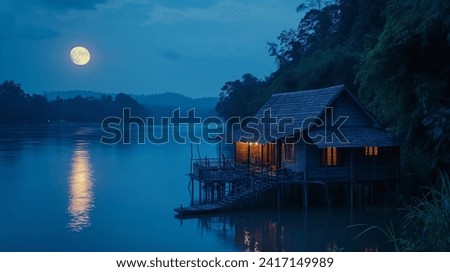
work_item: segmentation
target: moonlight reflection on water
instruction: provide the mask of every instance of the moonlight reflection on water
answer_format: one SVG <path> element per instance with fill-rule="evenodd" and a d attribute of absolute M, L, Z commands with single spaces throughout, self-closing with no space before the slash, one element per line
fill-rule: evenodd
<path fill-rule="evenodd" d="M 79 232 L 91 225 L 89 214 L 93 207 L 93 194 L 92 190 L 93 184 L 93 173 L 89 159 L 89 153 L 85 146 L 81 145 L 78 145 L 73 154 L 71 169 L 71 173 L 69 181 L 69 204 L 68 211 L 71 217 L 68 226 L 73 232 Z"/>

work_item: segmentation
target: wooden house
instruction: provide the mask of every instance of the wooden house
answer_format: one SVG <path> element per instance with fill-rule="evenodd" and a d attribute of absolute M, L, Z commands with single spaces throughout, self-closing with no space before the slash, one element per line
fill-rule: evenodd
<path fill-rule="evenodd" d="M 232 131 L 234 146 L 234 159 L 222 155 L 217 158 L 200 158 L 192 160 L 190 177 L 191 177 L 192 206 L 175 208 L 176 212 L 181 215 L 203 213 L 232 208 L 243 201 L 256 198 L 263 199 L 266 192 L 273 192 L 278 203 L 282 194 L 293 193 L 296 202 L 299 190 L 303 191 L 301 198 L 304 206 L 308 206 L 308 184 L 317 184 L 326 191 L 320 198 L 330 203 L 330 188 L 343 187 L 350 203 L 354 203 L 354 194 L 359 199 L 365 198 L 362 193 L 366 191 L 373 191 L 373 184 L 393 184 L 399 177 L 400 162 L 399 147 L 368 111 L 344 85 L 320 89 L 273 94 L 250 120 L 237 131 Z M 198 203 L 194 201 L 194 181 L 198 181 Z"/>
<path fill-rule="evenodd" d="M 235 142 L 235 163 L 246 164 L 250 167 L 258 167 L 275 171 L 286 170 L 299 174 L 304 182 L 312 182 L 371 181 L 397 179 L 399 175 L 399 147 L 368 111 L 344 85 L 340 85 L 328 88 L 275 94 L 271 96 L 259 110 L 255 116 L 258 120 L 262 120 L 269 111 L 274 122 L 268 130 L 269 123 L 264 130 L 262 122 L 255 126 L 259 133 L 258 138 L 253 135 L 244 135 L 242 131 L 238 134 L 240 139 Z M 341 135 L 332 134 L 333 131 L 327 131 L 327 125 L 331 125 L 340 118 L 341 123 L 338 129 Z M 282 120 L 293 120 L 280 129 L 279 125 Z"/>

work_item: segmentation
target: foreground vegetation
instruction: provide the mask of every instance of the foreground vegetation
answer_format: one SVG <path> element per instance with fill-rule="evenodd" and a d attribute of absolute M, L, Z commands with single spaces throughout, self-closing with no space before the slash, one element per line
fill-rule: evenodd
<path fill-rule="evenodd" d="M 441 173 L 439 180 L 440 181 L 426 189 L 426 193 L 421 197 L 415 197 L 411 204 L 406 205 L 406 221 L 399 239 L 395 242 L 399 245 L 399 250 L 410 251 L 450 251 L 450 182 L 448 173 Z"/>
<path fill-rule="evenodd" d="M 391 221 L 383 226 L 371 226 L 367 228 L 355 237 L 355 240 L 369 232 L 374 231 L 380 231 L 387 238 L 387 242 L 392 244 L 395 251 L 417 251 L 421 252 L 425 251 L 440 252 L 450 251 L 450 182 L 448 173 L 440 172 L 440 176 L 436 183 L 426 187 L 422 188 L 424 193 L 419 197 L 413 197 L 411 201 L 404 205 L 405 217 L 403 225 L 399 226 L 395 226 Z M 329 249 L 331 251 L 336 251 L 340 248 L 336 246 Z M 366 226 L 364 225 L 353 225 L 352 227 Z"/>

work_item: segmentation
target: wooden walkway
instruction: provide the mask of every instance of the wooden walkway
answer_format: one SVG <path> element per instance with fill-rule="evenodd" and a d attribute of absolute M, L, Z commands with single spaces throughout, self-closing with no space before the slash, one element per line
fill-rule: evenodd
<path fill-rule="evenodd" d="M 253 179 L 241 181 L 241 187 L 245 186 L 247 188 L 235 194 L 227 196 L 219 200 L 217 200 L 213 203 L 197 205 L 186 207 L 179 207 L 174 209 L 177 214 L 181 216 L 186 215 L 192 215 L 209 213 L 221 210 L 225 210 L 231 208 L 240 202 L 251 198 L 256 195 L 272 188 L 277 185 L 277 181 L 273 179 L 263 178 L 265 179 L 260 178 L 256 179 L 257 178 Z"/>

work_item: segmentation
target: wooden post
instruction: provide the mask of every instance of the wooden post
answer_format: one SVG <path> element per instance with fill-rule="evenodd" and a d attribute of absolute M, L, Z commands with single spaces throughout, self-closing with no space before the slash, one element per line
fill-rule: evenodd
<path fill-rule="evenodd" d="M 373 204 L 374 200 L 374 183 L 376 179 L 376 157 L 374 152 L 372 157 L 373 167 L 373 181 L 371 183 L 370 187 L 371 193 L 370 191 L 371 197 L 371 204 Z"/>
<path fill-rule="evenodd" d="M 399 203 L 400 201 L 400 185 L 401 177 L 400 173 L 401 165 L 400 155 L 399 148 L 395 148 L 396 152 L 395 151 L 397 158 L 396 173 L 395 184 L 396 182 L 396 202 Z"/>
<path fill-rule="evenodd" d="M 372 162 L 373 166 L 372 164 L 373 168 L 373 181 L 375 181 L 376 177 L 376 169 L 375 156 L 373 152 L 372 155 Z"/>
<path fill-rule="evenodd" d="M 195 195 L 194 190 L 194 184 L 195 180 L 191 177 L 190 179 L 191 185 L 191 204 L 195 203 L 194 202 Z"/>
<path fill-rule="evenodd" d="M 327 205 L 330 206 L 331 204 L 328 185 L 326 182 L 325 186 L 326 200 Z"/>
<path fill-rule="evenodd" d="M 250 152 L 251 154 L 250 149 L 250 143 L 247 143 L 248 147 L 247 154 L 247 167 L 249 171 L 250 168 Z"/>
<path fill-rule="evenodd" d="M 308 211 L 306 207 L 304 207 L 303 214 L 304 217 L 303 218 L 303 251 L 308 251 L 306 247 L 308 239 Z"/>
<path fill-rule="evenodd" d="M 234 162 L 236 166 L 237 160 L 237 146 L 238 142 L 235 142 L 234 145 Z"/>
<path fill-rule="evenodd" d="M 350 148 L 350 202 L 352 206 L 354 201 L 353 199 L 354 197 L 354 180 L 355 182 L 354 175 L 354 170 L 353 163 L 354 165 L 353 152 L 353 148 Z"/>
<path fill-rule="evenodd" d="M 306 209 L 308 201 L 307 200 L 307 175 L 306 171 L 307 167 L 307 160 L 306 151 L 307 147 L 305 143 L 303 143 L 304 149 L 303 156 L 304 166 L 303 183 L 304 181 L 303 196 L 303 205 Z"/>
<path fill-rule="evenodd" d="M 260 171 L 262 174 L 263 168 L 264 152 L 264 146 L 265 145 L 261 144 L 261 148 L 260 153 L 261 153 L 260 160 Z"/>
<path fill-rule="evenodd" d="M 281 160 L 282 162 L 281 154 L 282 156 L 281 150 L 282 146 L 281 141 L 277 141 L 276 144 L 276 154 L 277 152 L 276 158 L 277 156 L 276 170 L 279 170 L 281 167 Z"/>
<path fill-rule="evenodd" d="M 199 187 L 198 185 L 199 189 L 199 204 L 203 203 L 202 202 L 202 189 L 201 182 L 199 179 L 198 183 L 199 181 Z"/>
<path fill-rule="evenodd" d="M 278 184 L 277 189 L 277 208 L 280 208 L 280 187 Z"/>
<path fill-rule="evenodd" d="M 324 153 L 326 154 L 325 167 L 325 182 L 328 183 L 328 178 L 329 174 L 328 169 L 328 148 L 323 149 L 326 151 Z M 332 161 L 331 159 L 331 163 L 332 165 Z"/>
<path fill-rule="evenodd" d="M 219 168 L 223 167 L 222 166 L 222 161 L 221 152 L 222 154 L 221 149 L 221 144 L 219 141 L 218 145 L 218 149 L 219 163 Z"/>
<path fill-rule="evenodd" d="M 190 163 L 191 161 L 190 166 L 190 172 L 192 175 L 193 171 L 193 145 L 191 142 L 190 149 L 190 156 L 191 158 Z"/>

